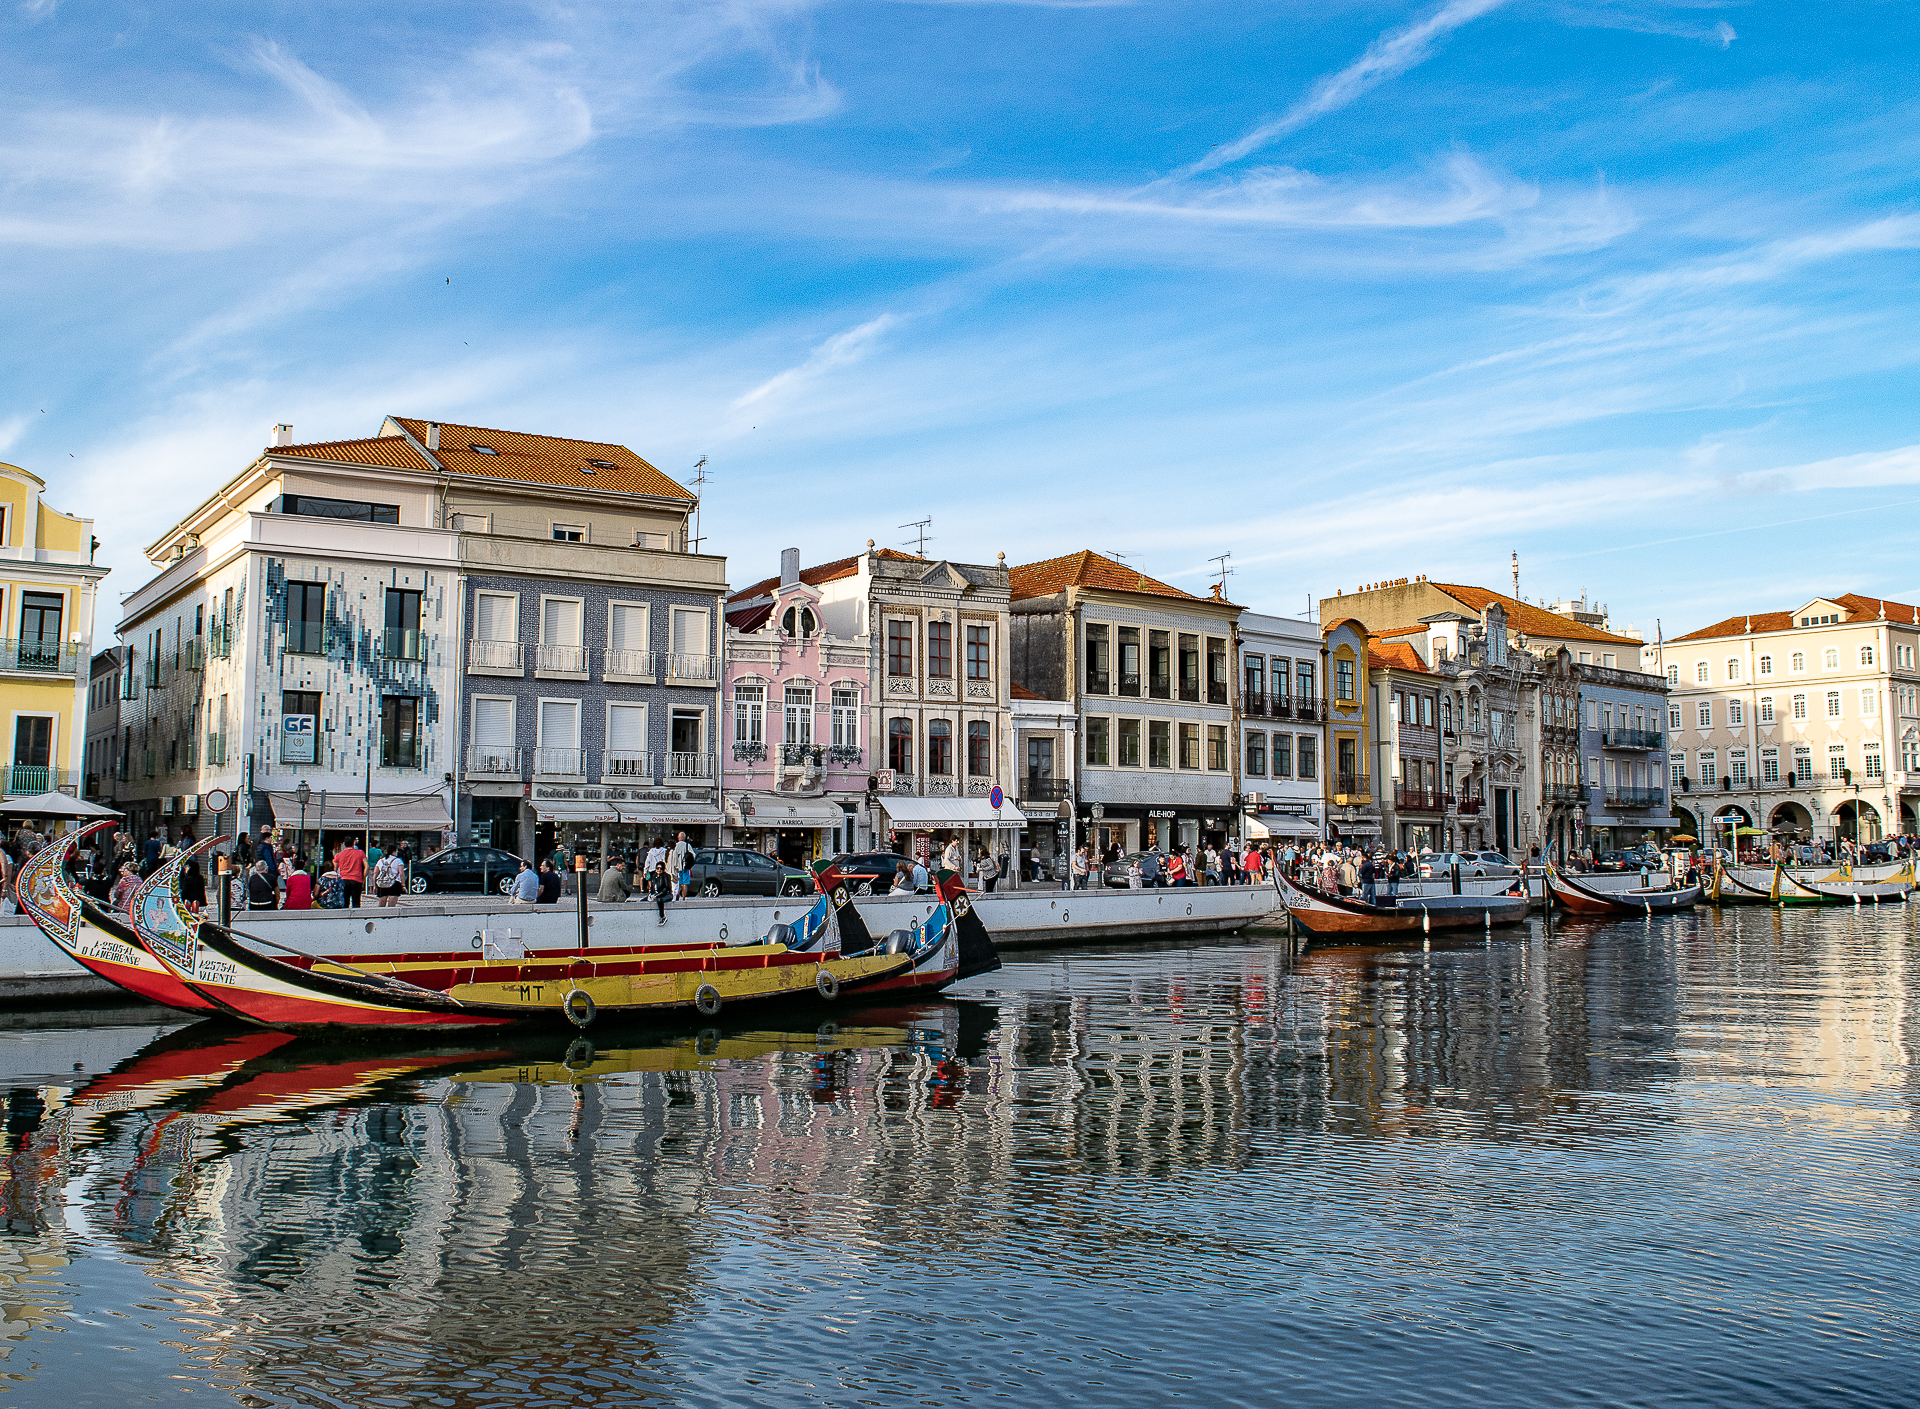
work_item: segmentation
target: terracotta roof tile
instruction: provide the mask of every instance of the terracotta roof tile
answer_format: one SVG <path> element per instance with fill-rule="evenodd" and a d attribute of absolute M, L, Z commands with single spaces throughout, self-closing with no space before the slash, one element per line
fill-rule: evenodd
<path fill-rule="evenodd" d="M 1090 551 L 1083 551 L 1010 569 L 1010 599 L 1015 600 L 1052 594 L 1071 586 L 1078 586 L 1172 597 L 1193 601 L 1214 600 L 1198 597 L 1146 576 L 1135 569 Z"/>
<path fill-rule="evenodd" d="M 857 574 L 860 555 L 856 555 L 802 570 L 799 575 L 801 582 L 814 587 Z M 773 592 L 781 583 L 777 573 L 732 594 L 729 599 L 736 602 L 747 601 L 759 596 Z M 889 549 L 878 549 L 877 556 L 898 561 L 932 561 Z"/>
<path fill-rule="evenodd" d="M 695 495 L 625 446 L 442 422 L 438 457 L 449 473 L 643 495 L 693 502 Z M 395 417 L 423 446 L 427 439 L 427 421 Z M 491 448 L 493 455 L 472 449 L 475 444 Z M 595 459 L 606 463 L 596 466 L 587 464 Z"/>
<path fill-rule="evenodd" d="M 1024 686 L 1014 683 L 1009 686 L 1010 698 L 1020 700 L 1040 700 L 1048 698 Z"/>
<path fill-rule="evenodd" d="M 1670 640 L 1669 644 L 1687 641 L 1738 636 L 1751 632 L 1762 633 L 1789 630 L 1795 626 L 1794 611 L 1774 611 L 1736 615 Z M 1892 621 L 1920 625 L 1920 608 L 1890 599 L 1868 598 L 1852 592 L 1824 598 L 1845 608 L 1847 622 L 1879 620 L 1883 617 Z"/>
<path fill-rule="evenodd" d="M 1368 645 L 1368 663 L 1370 668 L 1393 668 L 1427 673 L 1427 667 L 1412 646 L 1404 642 L 1382 642 Z"/>
<path fill-rule="evenodd" d="M 403 437 L 388 436 L 306 444 L 268 447 L 263 454 L 348 464 L 403 469 L 429 473 L 434 470 Z"/>
<path fill-rule="evenodd" d="M 1432 586 L 1461 602 L 1478 615 L 1494 600 L 1502 604 L 1510 628 L 1529 635 L 1558 639 L 1581 640 L 1620 645 L 1637 649 L 1644 643 L 1637 639 L 1616 635 L 1490 590 L 1472 586 L 1432 582 Z"/>

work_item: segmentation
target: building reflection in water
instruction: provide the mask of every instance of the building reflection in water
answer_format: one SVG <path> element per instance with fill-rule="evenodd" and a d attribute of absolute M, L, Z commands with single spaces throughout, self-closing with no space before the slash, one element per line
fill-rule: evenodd
<path fill-rule="evenodd" d="M 1256 1180 L 1306 1199 L 1361 1200 L 1455 1180 L 1462 1202 L 1479 1196 L 1461 1170 L 1501 1146 L 1586 1147 L 1631 1161 L 1697 1113 L 1664 1093 L 1685 1082 L 1744 1083 L 1748 1104 L 1778 1103 L 1786 1090 L 1834 1124 L 1907 1122 L 1911 1108 L 1910 934 L 1905 914 L 1857 919 L 1729 913 L 1414 949 L 1322 951 L 1293 960 L 1279 943 L 1079 952 L 1015 962 L 960 1000 L 848 1016 L 848 1026 L 787 1033 L 728 1031 L 658 1040 L 534 1038 L 488 1051 L 324 1048 L 202 1023 L 153 1043 L 108 1075 L 14 1090 L 10 1100 L 0 1289 L 15 1354 L 71 1306 L 63 1270 L 95 1249 L 138 1262 L 168 1325 L 154 1379 L 182 1373 L 257 1395 L 298 1399 L 318 1381 L 344 1402 L 590 1401 L 597 1393 L 686 1398 L 705 1363 L 683 1340 L 715 1303 L 743 1301 L 767 1319 L 818 1294 L 824 1257 L 847 1287 L 882 1298 L 918 1267 L 943 1274 L 1037 1246 L 1088 1272 L 1192 1252 L 1141 1198 L 1192 1199 L 1199 1180 Z"/>

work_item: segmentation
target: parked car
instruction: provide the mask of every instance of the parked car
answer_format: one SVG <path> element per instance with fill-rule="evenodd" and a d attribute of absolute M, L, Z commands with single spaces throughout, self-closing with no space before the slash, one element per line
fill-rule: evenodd
<path fill-rule="evenodd" d="M 500 848 L 482 845 L 463 845 L 443 849 L 412 864 L 408 887 L 415 894 L 439 893 L 510 894 L 521 865 L 521 858 Z"/>
<path fill-rule="evenodd" d="M 1471 853 L 1436 852 L 1422 857 L 1419 872 L 1421 879 L 1449 879 L 1454 864 L 1458 863 L 1462 878 L 1480 879 L 1515 877 L 1521 871 L 1502 854 L 1494 850 Z"/>
<path fill-rule="evenodd" d="M 1124 889 L 1130 887 L 1130 869 L 1145 853 L 1136 852 L 1123 855 L 1117 861 L 1100 868 L 1107 887 Z M 1160 879 L 1163 884 L 1167 857 L 1162 853 L 1158 858 L 1160 869 Z M 1142 866 L 1143 874 L 1146 868 Z"/>
<path fill-rule="evenodd" d="M 1859 852 L 1859 859 L 1862 864 L 1873 863 L 1885 863 L 1894 859 L 1891 847 L 1885 842 L 1876 842 L 1863 845 Z"/>
<path fill-rule="evenodd" d="M 912 859 L 895 853 L 876 852 L 872 853 L 844 854 L 833 858 L 833 863 L 846 879 L 852 893 L 856 895 L 885 894 L 890 890 L 898 866 L 904 862 L 911 872 L 913 864 Z"/>
<path fill-rule="evenodd" d="M 690 895 L 712 897 L 729 894 L 804 895 L 816 889 L 812 876 L 756 851 L 745 849 L 702 849 L 695 852 L 689 871 Z"/>

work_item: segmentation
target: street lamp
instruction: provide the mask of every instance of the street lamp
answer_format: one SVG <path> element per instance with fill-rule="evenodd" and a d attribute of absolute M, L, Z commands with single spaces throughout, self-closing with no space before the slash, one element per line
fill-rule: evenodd
<path fill-rule="evenodd" d="M 294 794 L 301 810 L 300 823 L 300 845 L 304 851 L 305 816 L 312 794 L 312 790 L 308 781 L 303 778 L 298 785 Z"/>
<path fill-rule="evenodd" d="M 1096 826 L 1089 838 L 1089 875 L 1098 874 L 1100 887 L 1105 888 L 1105 873 L 1104 864 L 1098 864 L 1101 858 L 1095 855 L 1098 838 L 1097 824 L 1104 818 L 1104 803 L 1096 801 L 1091 808 L 1091 817 Z"/>

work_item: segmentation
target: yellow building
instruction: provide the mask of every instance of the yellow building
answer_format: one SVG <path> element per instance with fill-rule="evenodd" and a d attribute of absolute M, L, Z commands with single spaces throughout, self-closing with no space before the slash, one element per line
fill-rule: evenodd
<path fill-rule="evenodd" d="M 98 584 L 109 570 L 93 565 L 93 521 L 64 513 L 43 503 L 44 481 L 20 467 L 0 463 L 0 623 L 0 710 L 9 743 L 6 794 L 27 795 L 58 789 L 77 795 L 82 781 L 92 630 Z"/>

